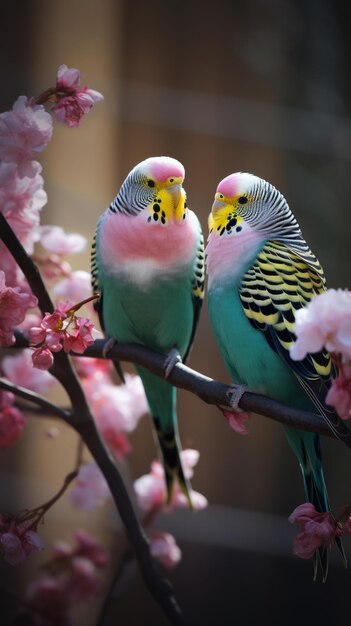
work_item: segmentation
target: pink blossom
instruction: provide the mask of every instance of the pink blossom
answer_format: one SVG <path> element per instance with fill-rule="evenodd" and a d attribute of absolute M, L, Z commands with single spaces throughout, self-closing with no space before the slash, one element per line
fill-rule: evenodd
<path fill-rule="evenodd" d="M 54 109 L 55 114 L 58 121 L 64 123 L 70 127 L 77 127 L 84 115 L 89 112 L 96 102 L 103 99 L 103 97 L 101 93 L 83 86 L 72 95 L 60 98 Z"/>
<path fill-rule="evenodd" d="M 318 352 L 324 346 L 329 352 L 341 353 L 346 360 L 351 358 L 351 291 L 330 289 L 325 292 L 315 296 L 305 308 L 296 311 L 295 333 L 298 339 L 290 350 L 290 356 L 295 360 L 301 360 L 308 354 Z"/>
<path fill-rule="evenodd" d="M 63 340 L 63 345 L 65 352 L 74 351 L 79 354 L 83 353 L 88 346 L 94 344 L 94 339 L 93 335 L 94 325 L 88 318 L 75 317 L 73 328 L 70 333 L 65 333 Z"/>
<path fill-rule="evenodd" d="M 74 356 L 71 358 L 74 362 L 78 373 L 83 380 L 84 383 L 91 383 L 92 391 L 94 387 L 102 383 L 112 384 L 111 374 L 113 367 L 111 361 L 109 360 L 86 357 L 82 358 Z"/>
<path fill-rule="evenodd" d="M 230 426 L 233 430 L 239 434 L 248 436 L 249 432 L 245 425 L 247 421 L 250 417 L 250 413 L 242 411 L 227 410 L 221 409 L 224 416 L 227 420 Z"/>
<path fill-rule="evenodd" d="M 6 448 L 12 445 L 20 436 L 27 422 L 26 418 L 20 410 L 10 404 L 0 406 L 0 448 Z"/>
<path fill-rule="evenodd" d="M 15 340 L 13 333 L 14 328 L 23 321 L 28 309 L 37 305 L 37 299 L 34 295 L 24 292 L 18 287 L 7 287 L 5 283 L 5 276 L 4 272 L 0 270 L 0 346 L 7 346 L 13 344 Z"/>
<path fill-rule="evenodd" d="M 334 407 L 341 418 L 345 420 L 351 418 L 351 367 L 344 365 L 339 370 L 338 377 L 332 381 L 332 383 L 326 397 L 326 403 Z"/>
<path fill-rule="evenodd" d="M 174 508 L 184 508 L 188 506 L 188 501 L 184 494 L 182 493 L 178 484 L 174 485 L 171 503 L 169 505 L 165 505 L 166 493 L 164 470 L 159 461 L 153 461 L 151 465 L 151 473 L 142 476 L 134 482 L 134 488 L 136 493 L 138 505 L 142 510 L 147 511 L 156 510 L 161 508 L 168 513 Z M 195 450 L 185 450 L 180 453 L 185 475 L 189 478 L 193 475 L 193 468 L 199 457 Z M 206 508 L 208 502 L 204 495 L 192 490 L 190 495 L 194 509 L 199 510 Z"/>
<path fill-rule="evenodd" d="M 60 430 L 56 427 L 53 426 L 46 429 L 45 434 L 49 439 L 54 439 L 58 437 L 60 433 Z"/>
<path fill-rule="evenodd" d="M 14 287 L 18 286 L 20 279 L 23 275 L 13 257 L 5 245 L 1 240 L 0 242 L 0 250 L 1 268 L 4 272 L 6 277 L 6 282 L 8 286 Z"/>
<path fill-rule="evenodd" d="M 43 247 L 47 250 L 62 256 L 69 254 L 73 254 L 81 251 L 85 248 L 87 241 L 85 237 L 77 233 L 66 233 L 62 227 L 54 225 L 52 226 L 45 226 L 40 226 L 40 241 Z"/>
<path fill-rule="evenodd" d="M 95 567 L 91 560 L 81 556 L 77 556 L 72 559 L 71 565 L 72 569 L 70 595 L 72 599 L 77 600 L 87 598 L 91 595 L 96 595 L 101 588 L 101 582 L 97 576 Z"/>
<path fill-rule="evenodd" d="M 32 358 L 32 352 L 29 348 L 20 352 L 18 355 L 5 357 L 2 361 L 2 369 L 5 376 L 7 378 L 13 383 L 19 386 L 25 387 L 33 391 L 44 394 L 56 383 L 56 379 L 48 372 L 39 370 L 33 367 Z"/>
<path fill-rule="evenodd" d="M 31 344 L 36 345 L 44 341 L 46 337 L 47 332 L 45 328 L 43 328 L 40 326 L 32 326 L 32 327 L 28 329 L 27 334 L 29 340 Z"/>
<path fill-rule="evenodd" d="M 20 436 L 27 422 L 25 417 L 21 411 L 14 406 L 14 397 L 12 393 L 6 392 L 0 390 L 0 448 L 5 448 L 11 446 Z"/>
<path fill-rule="evenodd" d="M 40 216 L 40 211 L 47 201 L 47 195 L 43 188 L 43 179 L 40 174 L 41 170 L 41 166 L 37 162 L 37 170 L 31 178 L 26 176 L 21 178 L 18 176 L 17 167 L 14 163 L 3 163 L 0 164 L 0 209 L 19 239 L 26 249 L 29 254 L 33 253 L 34 242 L 38 239 L 37 227 L 39 226 Z"/>
<path fill-rule="evenodd" d="M 100 384 L 96 385 L 97 381 L 95 375 L 83 381 L 84 387 L 91 405 L 93 413 L 100 430 L 104 436 L 110 433 L 110 438 L 113 437 L 113 433 L 130 432 L 135 429 L 140 418 L 148 411 L 148 407 L 144 390 L 140 377 L 132 374 L 125 374 L 125 384 L 117 385 L 113 383 L 111 378 L 101 380 L 101 376 L 98 369 L 98 379 Z"/>
<path fill-rule="evenodd" d="M 63 626 L 70 626 L 71 622 L 68 617 L 69 601 L 65 582 L 62 578 L 58 579 L 53 576 L 45 575 L 45 576 L 30 583 L 26 592 L 26 612 L 24 616 L 28 615 L 28 623 L 31 624 L 41 626 L 45 624 L 49 624 Z M 33 616 L 36 621 L 33 622 Z"/>
<path fill-rule="evenodd" d="M 57 71 L 56 93 L 58 101 L 54 109 L 56 117 L 59 121 L 65 123 L 71 127 L 77 126 L 82 118 L 94 105 L 98 101 L 103 99 L 102 94 L 85 86 L 80 87 L 81 76 L 79 70 L 73 68 L 69 68 L 65 65 L 61 65 Z"/>
<path fill-rule="evenodd" d="M 69 495 L 70 502 L 77 508 L 88 511 L 94 508 L 94 507 L 103 505 L 111 496 L 107 482 L 98 466 L 93 462 L 80 467 L 74 486 Z"/>
<path fill-rule="evenodd" d="M 152 472 L 150 474 L 146 474 L 137 479 L 134 483 L 134 488 L 136 493 L 138 505 L 143 511 L 150 511 L 154 509 L 160 509 L 165 504 L 166 492 L 164 474 L 158 475 Z M 159 468 L 163 469 L 160 463 Z"/>
<path fill-rule="evenodd" d="M 50 280 L 50 281 L 61 277 L 66 277 L 70 275 L 72 271 L 71 265 L 66 261 L 59 255 L 53 253 L 47 254 L 40 254 L 36 253 L 35 258 L 36 263 L 40 268 L 41 273 L 44 278 Z M 39 230 L 39 237 L 40 235 L 40 228 Z"/>
<path fill-rule="evenodd" d="M 113 453 L 119 458 L 124 456 L 132 449 L 124 433 L 130 432 L 135 429 L 140 418 L 147 412 L 148 408 L 144 389 L 140 377 L 126 373 L 125 378 L 125 384 L 116 385 L 110 376 L 111 366 L 100 360 L 100 362 L 84 359 L 79 361 L 78 370 L 82 377 L 83 385 L 97 425 L 104 439 Z"/>
<path fill-rule="evenodd" d="M 62 329 L 64 320 L 68 317 L 68 312 L 72 307 L 72 302 L 60 302 L 53 313 L 45 313 L 41 323 L 41 327 L 46 330 L 60 331 Z"/>
<path fill-rule="evenodd" d="M 300 531 L 294 541 L 294 554 L 302 558 L 307 559 L 313 555 L 316 549 L 322 545 L 329 546 L 334 540 L 337 533 L 337 527 L 330 513 L 331 512 L 319 513 L 311 503 L 306 503 L 297 507 L 292 513 L 289 518 L 290 523 L 297 523 L 300 527 Z"/>
<path fill-rule="evenodd" d="M 37 326 L 41 323 L 42 318 L 41 314 L 33 312 L 27 312 L 26 316 L 22 323 L 18 326 L 18 328 L 28 339 L 28 333 L 31 328 Z"/>
<path fill-rule="evenodd" d="M 97 568 L 105 567 L 108 561 L 108 556 L 106 550 L 94 539 L 85 531 L 79 528 L 73 535 L 75 540 L 77 544 L 76 553 L 89 559 L 94 563 Z"/>
<path fill-rule="evenodd" d="M 79 86 L 81 78 L 81 75 L 79 70 L 75 68 L 69 68 L 64 63 L 58 68 L 56 82 L 56 87 L 57 91 L 61 92 L 70 93 L 75 93 Z"/>
<path fill-rule="evenodd" d="M 46 112 L 42 105 L 35 105 L 24 96 L 20 96 L 14 104 L 12 110 L 0 114 L 0 160 L 6 163 L 17 163 L 19 176 L 25 176 L 32 177 L 37 174 L 37 167 L 33 162 L 41 151 L 46 147 L 52 136 L 52 119 L 50 114 Z"/>
<path fill-rule="evenodd" d="M 24 561 L 27 557 L 33 553 L 43 550 L 44 546 L 43 542 L 37 533 L 29 527 L 31 522 L 16 523 L 13 518 L 0 515 L 0 547 L 5 561 L 12 565 L 16 565 Z"/>
<path fill-rule="evenodd" d="M 41 370 L 47 370 L 53 365 L 54 359 L 52 353 L 48 347 L 44 345 L 38 348 L 33 351 L 32 358 L 33 366 Z"/>
<path fill-rule="evenodd" d="M 87 272 L 78 270 L 71 273 L 68 277 L 64 278 L 54 286 L 52 291 L 55 296 L 66 297 L 73 301 L 79 301 L 84 300 L 91 295 L 91 275 Z"/>
<path fill-rule="evenodd" d="M 115 431 L 117 430 L 112 428 L 109 429 L 107 428 L 102 431 L 103 437 L 106 443 L 111 451 L 115 456 L 117 458 L 121 460 L 122 459 L 131 452 L 132 448 L 130 443 L 127 437 L 124 433 Z"/>
<path fill-rule="evenodd" d="M 57 352 L 61 351 L 62 347 L 62 343 L 67 332 L 64 330 L 58 332 L 48 329 L 46 332 L 45 340 L 46 348 L 53 352 Z"/>
<path fill-rule="evenodd" d="M 150 553 L 156 558 L 168 569 L 172 569 L 178 564 L 181 559 L 182 553 L 173 536 L 169 533 L 152 529 L 148 529 L 147 533 L 150 541 Z"/>

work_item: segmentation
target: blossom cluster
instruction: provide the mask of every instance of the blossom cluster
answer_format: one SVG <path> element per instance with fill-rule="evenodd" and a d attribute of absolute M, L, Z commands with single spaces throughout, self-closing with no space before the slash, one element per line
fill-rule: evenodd
<path fill-rule="evenodd" d="M 51 140 L 53 131 L 53 122 L 51 114 L 45 110 L 45 104 L 52 106 L 57 119 L 71 126 L 77 126 L 83 117 L 102 96 L 99 92 L 80 85 L 81 76 L 79 70 L 62 65 L 58 69 L 55 86 L 47 90 L 36 99 L 20 96 L 14 104 L 11 110 L 0 114 L 0 210 L 29 254 L 33 254 L 35 242 L 39 241 L 50 250 L 50 242 L 56 250 L 60 242 L 62 248 L 57 259 L 51 259 L 53 266 L 58 265 L 63 276 L 65 268 L 60 262 L 61 254 L 71 252 L 75 245 L 81 246 L 85 239 L 78 235 L 67 237 L 59 227 L 40 227 L 40 214 L 47 201 L 47 195 L 43 188 L 42 168 L 37 159 Z M 14 259 L 3 243 L 0 241 L 0 253 L 2 274 L 0 278 L 0 345 L 10 345 L 13 341 L 13 329 L 21 323 L 28 308 L 35 306 L 37 301 L 31 294 L 28 286 Z M 11 316 L 6 316 L 7 302 L 10 306 Z M 47 258 L 43 264 L 50 267 Z"/>
<path fill-rule="evenodd" d="M 170 568 L 175 567 L 181 558 L 181 551 L 174 538 L 171 534 L 150 526 L 157 513 L 161 512 L 168 513 L 177 508 L 183 509 L 188 507 L 187 497 L 182 493 L 178 484 L 174 485 L 171 502 L 166 505 L 166 487 L 164 470 L 160 462 L 156 460 L 151 463 L 151 471 L 137 479 L 134 483 L 134 488 L 138 505 L 143 513 L 143 524 L 149 539 L 151 552 L 165 567 Z M 100 469 L 95 462 L 84 464 L 80 469 L 73 488 L 70 492 L 69 497 L 71 504 L 82 510 L 89 511 L 98 506 L 104 505 L 111 497 L 107 483 Z M 186 478 L 193 478 L 194 469 L 199 459 L 199 451 L 192 449 L 187 449 L 180 452 Z M 207 507 L 207 499 L 199 492 L 192 490 L 191 497 L 193 508 L 198 511 L 202 510 Z"/>
<path fill-rule="evenodd" d="M 323 513 L 316 511 L 315 507 L 310 503 L 304 503 L 296 508 L 289 517 L 289 522 L 298 524 L 300 529 L 294 541 L 294 554 L 302 558 L 307 559 L 313 556 L 316 550 L 322 546 L 328 547 L 334 542 L 337 537 L 351 533 L 351 520 L 349 507 L 345 507 L 345 509 L 336 520 L 330 511 Z"/>
<path fill-rule="evenodd" d="M 297 340 L 290 350 L 290 357 L 295 360 L 301 360 L 309 353 L 313 354 L 324 348 L 330 352 L 333 360 L 338 369 L 338 376 L 333 380 L 325 401 L 335 408 L 342 419 L 349 419 L 351 415 L 351 291 L 339 289 L 330 289 L 325 292 L 314 297 L 305 308 L 299 309 L 296 313 L 295 332 Z"/>
<path fill-rule="evenodd" d="M 31 554 L 43 550 L 44 544 L 42 540 L 36 532 L 37 521 L 30 519 L 19 521 L 13 516 L 9 515 L 0 515 L 0 551 L 5 561 L 12 565 L 17 565 L 25 560 Z"/>
<path fill-rule="evenodd" d="M 127 437 L 137 426 L 141 417 L 148 412 L 148 406 L 143 386 L 140 377 L 129 373 L 125 373 L 125 383 L 117 385 L 112 376 L 113 367 L 110 361 L 85 357 L 81 358 L 76 357 L 75 364 L 96 423 L 107 445 L 114 456 L 119 459 L 125 457 L 131 450 L 131 446 Z"/>
<path fill-rule="evenodd" d="M 326 396 L 326 403 L 334 407 L 341 418 L 345 420 L 351 418 L 351 291 L 339 289 L 329 289 L 323 293 L 315 296 L 306 307 L 297 310 L 294 331 L 296 335 L 296 341 L 290 349 L 291 358 L 298 361 L 304 359 L 307 354 L 314 354 L 324 349 L 330 352 L 332 360 L 336 368 L 336 377 L 332 379 L 330 387 Z M 329 546 L 334 542 L 335 538 L 351 532 L 351 520 L 348 509 L 335 520 L 330 511 L 323 513 L 316 511 L 312 503 L 305 503 L 294 510 L 289 519 L 292 523 L 296 523 L 300 526 L 300 530 L 294 541 L 294 553 L 302 558 L 310 558 L 320 546 Z"/>
<path fill-rule="evenodd" d="M 107 552 L 91 537 L 84 530 L 78 530 L 74 533 L 75 547 L 64 541 L 56 542 L 53 546 L 53 556 L 44 566 L 44 575 L 30 583 L 27 590 L 25 603 L 20 612 L 22 619 L 27 618 L 29 623 L 42 624 L 66 624 L 71 623 L 68 616 L 70 608 L 78 602 L 87 601 L 93 596 L 100 592 L 102 585 L 98 571 L 106 567 L 108 560 Z"/>
<path fill-rule="evenodd" d="M 171 568 L 175 567 L 181 558 L 181 551 L 174 538 L 171 534 L 160 530 L 149 527 L 153 519 L 159 511 L 168 513 L 177 508 L 186 508 L 188 504 L 186 496 L 182 493 L 178 484 L 174 485 L 171 502 L 165 505 L 166 491 L 164 469 L 159 461 L 153 461 L 151 465 L 151 472 L 138 478 L 134 483 L 134 487 L 136 494 L 138 505 L 145 515 L 144 522 L 149 540 L 151 553 L 167 568 Z M 187 449 L 180 452 L 185 475 L 189 479 L 193 477 L 194 469 L 199 459 L 199 451 L 192 449 Z M 192 490 L 190 494 L 193 508 L 198 511 L 202 510 L 207 507 L 208 502 L 205 496 L 198 492 Z"/>
<path fill-rule="evenodd" d="M 76 316 L 75 312 L 84 302 L 75 305 L 70 301 L 60 302 L 54 312 L 45 314 L 39 326 L 35 326 L 29 329 L 28 336 L 31 343 L 37 346 L 40 344 L 34 351 L 32 357 L 34 367 L 45 370 L 49 369 L 53 362 L 53 353 L 58 352 L 63 349 L 66 352 L 74 351 L 79 354 L 84 352 L 86 348 L 94 342 L 93 332 L 94 326 L 92 322 L 87 318 Z"/>

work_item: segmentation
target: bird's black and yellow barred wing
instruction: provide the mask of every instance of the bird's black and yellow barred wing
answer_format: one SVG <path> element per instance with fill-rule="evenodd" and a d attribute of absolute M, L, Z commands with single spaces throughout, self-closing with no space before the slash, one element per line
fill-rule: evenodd
<path fill-rule="evenodd" d="M 204 297 L 205 285 L 205 263 L 204 240 L 200 223 L 199 224 L 199 238 L 194 267 L 192 282 L 192 295 L 194 314 L 192 332 L 186 352 L 182 361 L 185 363 L 191 349 L 194 339 Z"/>
<path fill-rule="evenodd" d="M 324 402 L 332 378 L 336 373 L 329 353 L 324 349 L 315 354 L 309 354 L 301 361 L 291 360 L 289 350 L 297 339 L 294 333 L 295 314 L 298 309 L 305 306 L 314 296 L 325 291 L 325 280 L 323 271 L 318 261 L 307 246 L 302 250 L 294 250 L 280 241 L 268 241 L 259 253 L 255 262 L 245 274 L 240 289 L 240 298 L 245 313 L 251 324 L 257 329 L 263 332 L 269 344 L 293 371 L 300 383 L 332 430 L 339 438 L 351 440 L 349 431 L 334 410 Z"/>

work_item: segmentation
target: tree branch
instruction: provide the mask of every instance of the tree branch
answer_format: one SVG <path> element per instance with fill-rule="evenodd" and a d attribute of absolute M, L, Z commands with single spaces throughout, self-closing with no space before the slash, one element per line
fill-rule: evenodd
<path fill-rule="evenodd" d="M 289 426 L 335 438 L 334 434 L 320 415 L 303 411 L 290 407 L 263 395 L 249 392 L 244 393 L 239 402 L 239 407 L 246 411 L 257 413 Z M 230 386 L 207 377 L 181 363 L 176 363 L 167 380 L 178 388 L 182 388 L 195 394 L 206 403 L 224 407 L 228 407 L 228 394 L 230 390 Z M 108 354 L 108 358 L 136 363 L 145 367 L 153 373 L 161 377 L 164 377 L 164 362 L 165 356 L 154 352 L 140 345 L 116 343 Z M 93 346 L 89 347 L 82 356 L 89 356 L 97 358 L 103 358 L 102 350 L 107 340 L 96 340 Z M 351 432 L 347 425 L 341 422 L 345 434 L 343 442 L 351 447 Z"/>
<path fill-rule="evenodd" d="M 246 391 L 239 402 L 240 407 L 246 411 L 253 412 L 281 423 L 286 426 L 298 428 L 332 438 L 337 438 L 320 415 L 293 408 L 263 395 Z M 228 402 L 228 394 L 230 390 L 230 386 L 210 378 L 196 371 L 181 363 L 176 363 L 167 380 L 173 385 L 186 390 L 196 395 L 207 404 L 230 408 Z M 138 344 L 116 343 L 108 353 L 108 359 L 136 363 L 146 368 L 157 376 L 164 377 L 164 362 L 165 356 Z M 82 358 L 86 357 L 103 358 L 103 349 L 107 341 L 106 339 L 99 339 L 82 354 L 72 354 L 76 357 Z M 10 350 L 28 347 L 28 342 L 22 333 L 16 332 L 16 344 L 5 350 Z M 346 423 L 341 422 L 344 433 L 343 443 L 351 447 L 351 432 Z"/>

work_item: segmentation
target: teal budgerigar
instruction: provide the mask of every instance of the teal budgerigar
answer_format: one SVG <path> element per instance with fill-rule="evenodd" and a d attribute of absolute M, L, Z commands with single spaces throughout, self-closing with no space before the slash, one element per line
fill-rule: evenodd
<path fill-rule="evenodd" d="M 204 245 L 199 219 L 187 206 L 183 183 L 185 172 L 182 164 L 172 157 L 151 157 L 136 165 L 127 176 L 115 198 L 98 222 L 92 253 L 92 275 L 94 291 L 100 294 L 98 308 L 101 325 L 107 337 L 117 341 L 136 343 L 165 354 L 165 379 L 177 360 L 186 360 L 193 341 L 204 293 Z M 158 377 L 142 367 L 136 366 L 143 383 L 156 432 L 164 468 L 167 491 L 167 503 L 171 498 L 175 479 L 191 504 L 191 487 L 182 468 L 176 410 L 176 390 L 164 379 Z"/>
<path fill-rule="evenodd" d="M 292 361 L 289 350 L 296 340 L 294 333 L 295 311 L 309 302 L 313 296 L 325 290 L 325 280 L 322 268 L 305 241 L 298 224 L 282 194 L 271 184 L 256 176 L 246 173 L 235 173 L 223 179 L 218 185 L 209 219 L 209 235 L 206 250 L 209 313 L 212 326 L 221 354 L 234 382 L 248 387 L 251 391 L 264 394 L 295 408 L 321 414 L 333 432 L 345 440 L 345 428 L 337 414 L 324 401 L 334 372 L 330 356 L 325 350 L 315 354 L 308 354 L 303 361 Z M 302 471 L 306 497 L 318 511 L 324 512 L 330 509 L 322 467 L 320 439 L 316 434 L 285 426 L 287 438 L 298 459 Z M 315 577 L 319 568 L 325 581 L 328 567 L 327 548 L 320 548 L 315 559 Z M 341 543 L 337 540 L 338 546 L 343 555 Z"/>

